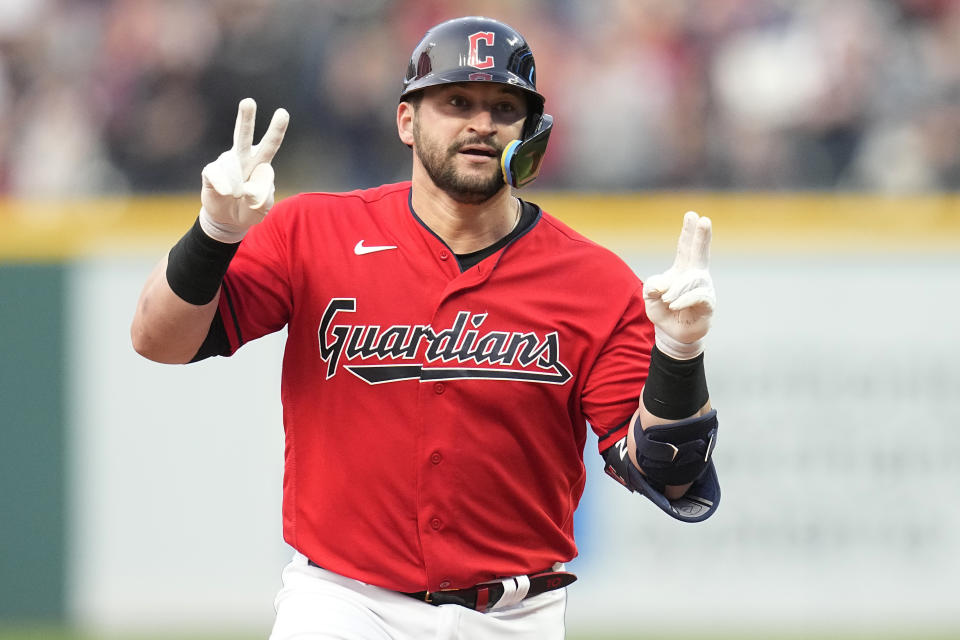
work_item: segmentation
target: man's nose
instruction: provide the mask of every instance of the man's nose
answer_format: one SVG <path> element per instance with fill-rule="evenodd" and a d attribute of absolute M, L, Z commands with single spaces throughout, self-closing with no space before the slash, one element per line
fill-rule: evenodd
<path fill-rule="evenodd" d="M 470 129 L 480 135 L 489 135 L 495 132 L 497 128 L 491 109 L 485 108 L 479 108 L 472 116 L 468 125 Z"/>

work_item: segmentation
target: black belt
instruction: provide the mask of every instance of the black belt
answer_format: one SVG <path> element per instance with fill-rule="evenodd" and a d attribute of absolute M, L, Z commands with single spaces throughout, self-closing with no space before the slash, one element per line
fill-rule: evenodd
<path fill-rule="evenodd" d="M 533 597 L 549 591 L 565 587 L 574 582 L 578 578 L 572 572 L 548 571 L 479 584 L 469 588 L 444 590 L 433 592 L 429 590 L 404 594 L 433 605 L 455 604 L 482 612 L 490 611 L 508 592 L 516 595 L 525 579 L 529 581 L 527 591 L 518 601 Z"/>
<path fill-rule="evenodd" d="M 570 572 L 546 570 L 537 573 L 478 584 L 472 587 L 461 589 L 447 589 L 439 591 L 398 592 L 420 601 L 436 606 L 447 604 L 454 604 L 482 612 L 488 611 L 502 599 L 505 594 L 520 601 L 557 589 L 565 587 L 574 582 L 578 577 Z M 527 586 L 526 592 L 518 598 L 525 582 Z M 308 564 L 318 568 L 322 568 L 309 559 Z"/>

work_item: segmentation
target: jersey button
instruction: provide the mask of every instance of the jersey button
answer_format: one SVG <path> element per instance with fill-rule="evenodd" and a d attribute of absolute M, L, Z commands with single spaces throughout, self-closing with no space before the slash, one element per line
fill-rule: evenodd
<path fill-rule="evenodd" d="M 430 521 L 430 525 L 432 529 L 437 530 L 439 530 L 442 526 L 442 522 L 439 518 L 435 518 Z"/>
<path fill-rule="evenodd" d="M 445 391 L 445 387 L 444 383 L 438 382 L 434 384 L 433 388 L 435 393 L 439 395 L 444 393 Z"/>
<path fill-rule="evenodd" d="M 450 257 L 449 253 L 445 250 L 441 250 L 439 254 L 439 258 L 442 260 L 446 261 Z"/>
<path fill-rule="evenodd" d="M 439 465 L 443 458 L 440 453 L 435 451 L 431 454 L 430 459 L 430 461 L 435 465 Z"/>
<path fill-rule="evenodd" d="M 447 589 L 451 586 L 451 582 L 447 580 L 444 580 L 439 583 L 439 587 L 442 589 Z"/>

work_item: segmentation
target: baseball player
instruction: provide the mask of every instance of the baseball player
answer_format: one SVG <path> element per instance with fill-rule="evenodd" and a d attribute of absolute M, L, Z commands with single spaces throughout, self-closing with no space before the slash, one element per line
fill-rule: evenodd
<path fill-rule="evenodd" d="M 536 638 L 563 638 L 566 588 L 576 577 L 563 569 L 576 554 L 572 518 L 585 484 L 583 452 L 588 424 L 596 433 L 608 473 L 679 521 L 698 522 L 715 512 L 720 495 L 712 458 L 718 423 L 708 397 L 701 351 L 716 300 L 708 268 L 711 221 L 686 213 L 673 266 L 642 284 L 622 260 L 512 192 L 536 178 L 553 123 L 537 90 L 534 57 L 522 36 L 508 25 L 488 18 L 466 17 L 442 23 L 428 31 L 411 56 L 396 114 L 399 139 L 413 150 L 412 180 L 348 193 L 305 193 L 274 203 L 274 175 L 270 164 L 284 137 L 289 115 L 278 109 L 259 144 L 253 145 L 255 103 L 240 101 L 232 148 L 204 168 L 199 218 L 148 277 L 130 330 L 136 351 L 153 360 L 179 364 L 234 352 L 251 340 L 287 327 L 281 391 L 286 442 L 283 487 L 283 534 L 296 553 L 284 572 L 271 638 Z"/>

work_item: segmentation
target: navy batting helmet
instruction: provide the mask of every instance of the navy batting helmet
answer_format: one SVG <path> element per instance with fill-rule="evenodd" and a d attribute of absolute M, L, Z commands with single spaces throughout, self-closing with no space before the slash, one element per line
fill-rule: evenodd
<path fill-rule="evenodd" d="M 431 86 L 465 82 L 489 82 L 508 85 L 522 90 L 528 97 L 529 110 L 521 139 L 512 142 L 507 146 L 501 160 L 505 181 L 512 186 L 520 187 L 532 182 L 537 177 L 554 118 L 544 112 L 545 97 L 536 90 L 536 69 L 532 52 L 522 35 L 510 26 L 496 20 L 484 17 L 463 17 L 441 23 L 429 29 L 413 51 L 404 80 L 400 101 L 406 100 L 413 93 Z"/>

